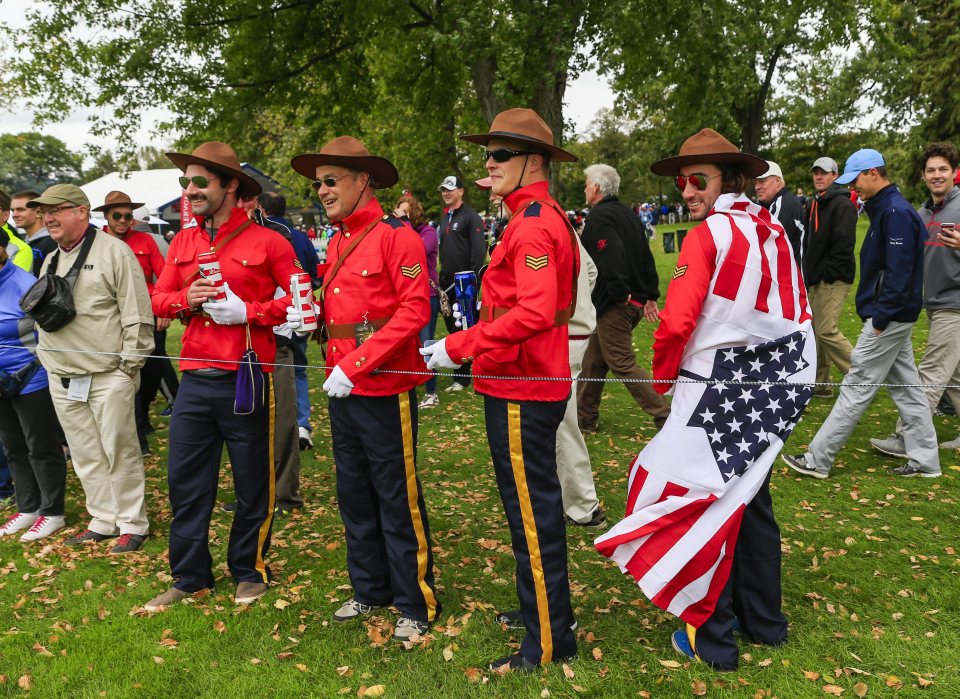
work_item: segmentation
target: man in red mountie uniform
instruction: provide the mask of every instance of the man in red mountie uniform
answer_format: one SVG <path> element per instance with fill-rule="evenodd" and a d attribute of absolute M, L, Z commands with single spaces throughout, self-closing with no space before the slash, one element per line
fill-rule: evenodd
<path fill-rule="evenodd" d="M 222 142 L 207 142 L 189 154 L 168 152 L 167 157 L 185 173 L 180 179 L 196 218 L 196 224 L 182 230 L 172 241 L 165 266 L 152 294 L 153 310 L 158 317 L 185 317 L 190 320 L 183 337 L 182 379 L 171 417 L 168 474 L 172 514 L 169 554 L 175 585 L 146 604 L 147 611 L 156 611 L 215 585 L 208 543 L 210 517 L 215 501 L 222 449 L 225 441 L 232 466 L 237 505 L 228 546 L 228 566 L 237 584 L 235 603 L 248 605 L 266 593 L 271 574 L 264 560 L 269 545 L 274 506 L 274 409 L 269 374 L 275 355 L 274 326 L 284 321 L 290 296 L 273 299 L 277 287 L 289 288 L 291 274 L 301 272 L 291 245 L 276 232 L 252 223 L 237 199 L 256 195 L 262 190 L 258 182 L 243 170 L 233 149 Z M 238 362 L 248 346 L 248 337 L 265 371 L 264 395 L 270 398 L 247 414 L 235 414 Z M 226 300 L 215 303 L 216 285 L 199 274 L 198 255 L 211 251 L 217 252 Z"/>
<path fill-rule="evenodd" d="M 570 601 L 565 527 L 555 448 L 556 435 L 571 391 L 567 324 L 574 306 L 579 260 L 574 233 L 564 212 L 548 193 L 549 161 L 572 162 L 577 158 L 554 145 L 551 129 L 533 110 L 513 108 L 497 115 L 487 134 L 463 136 L 464 140 L 485 145 L 493 193 L 504 197 L 504 204 L 515 213 L 494 247 L 483 281 L 483 303 L 478 324 L 422 350 L 430 369 L 455 368 L 474 359 L 475 390 L 484 395 L 486 427 L 499 489 L 510 528 L 517 565 L 517 589 L 526 635 L 517 653 L 492 662 L 490 668 L 502 673 L 513 670 L 528 671 L 552 661 L 560 662 L 576 655 L 575 626 Z M 486 376 L 553 377 L 560 380 L 537 383 L 521 380 L 478 378 Z M 497 619 L 510 626 L 518 613 L 506 612 Z"/>
<path fill-rule="evenodd" d="M 106 195 L 104 204 L 92 210 L 102 212 L 107 222 L 104 231 L 122 240 L 130 247 L 143 271 L 148 292 L 152 295 L 155 279 L 159 279 L 164 266 L 164 258 L 151 235 L 133 229 L 133 210 L 144 205 L 132 201 L 129 195 L 120 191 L 111 191 Z M 162 377 L 164 362 L 170 362 L 168 358 L 148 358 L 140 371 L 140 385 L 135 398 L 136 428 L 142 456 L 151 454 L 147 438 L 149 420 L 148 411 L 149 404 L 141 400 L 144 395 L 151 396 L 155 394 Z M 165 340 L 164 331 L 170 326 L 171 318 L 156 318 L 154 334 L 155 348 L 161 340 Z"/>
<path fill-rule="evenodd" d="M 354 596 L 333 613 L 333 621 L 344 622 L 370 614 L 374 608 L 394 604 L 401 613 L 393 637 L 401 642 L 424 634 L 438 613 L 428 520 L 415 465 L 417 430 L 416 386 L 428 379 L 418 352 L 418 336 L 429 315 L 429 290 L 425 251 L 419 237 L 408 224 L 385 214 L 375 197 L 376 187 L 390 187 L 398 181 L 397 171 L 388 160 L 371 155 L 359 140 L 343 135 L 326 144 L 319 153 L 300 154 L 290 163 L 297 172 L 311 179 L 328 216 L 340 229 L 327 246 L 327 271 L 319 294 L 321 306 L 318 314 L 326 327 L 328 377 L 322 388 L 328 393 L 339 510 L 346 529 L 347 563 Z M 300 324 L 296 309 L 289 307 L 287 320 L 294 328 Z"/>

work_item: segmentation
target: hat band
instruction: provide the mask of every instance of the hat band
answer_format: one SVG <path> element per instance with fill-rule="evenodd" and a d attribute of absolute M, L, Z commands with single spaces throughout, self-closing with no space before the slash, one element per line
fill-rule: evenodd
<path fill-rule="evenodd" d="M 488 138 L 496 138 L 501 137 L 507 139 L 516 139 L 528 143 L 532 142 L 541 144 L 546 148 L 554 148 L 553 144 L 529 135 L 514 132 L 498 131 L 487 133 Z"/>

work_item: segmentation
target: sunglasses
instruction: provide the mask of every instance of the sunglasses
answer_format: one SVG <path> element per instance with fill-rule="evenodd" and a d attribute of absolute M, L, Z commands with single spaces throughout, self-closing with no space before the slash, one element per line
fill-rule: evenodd
<path fill-rule="evenodd" d="M 40 207 L 36 208 L 37 214 L 42 217 L 48 215 L 57 215 L 62 212 L 72 209 L 79 208 L 79 205 L 70 205 L 66 206 L 62 206 L 53 208 L 44 208 Z"/>
<path fill-rule="evenodd" d="M 681 193 L 685 190 L 688 183 L 696 190 L 701 191 L 706 189 L 708 181 L 716 176 L 709 177 L 703 174 L 696 173 L 688 176 L 679 175 L 674 178 L 674 183 L 677 190 Z"/>
<path fill-rule="evenodd" d="M 187 189 L 191 183 L 200 189 L 205 189 L 210 184 L 207 178 L 203 176 L 195 176 L 191 177 L 181 176 L 179 179 L 179 183 L 182 189 Z"/>
<path fill-rule="evenodd" d="M 515 157 L 522 155 L 527 155 L 532 154 L 532 152 L 526 151 L 518 151 L 504 148 L 500 148 L 492 151 L 488 150 L 484 150 L 485 160 L 493 159 L 497 163 L 504 163 Z"/>
<path fill-rule="evenodd" d="M 315 191 L 319 192 L 320 186 L 326 186 L 327 188 L 331 188 L 335 187 L 340 180 L 347 176 L 346 174 L 339 177 L 326 177 L 312 183 Z"/>
<path fill-rule="evenodd" d="M 132 213 L 113 212 L 110 216 L 111 220 L 118 221 L 122 220 L 127 221 L 132 221 L 134 217 Z"/>

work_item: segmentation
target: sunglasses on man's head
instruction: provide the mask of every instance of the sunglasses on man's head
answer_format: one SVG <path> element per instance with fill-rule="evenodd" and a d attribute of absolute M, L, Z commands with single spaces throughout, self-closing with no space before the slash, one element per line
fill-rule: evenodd
<path fill-rule="evenodd" d="M 527 155 L 532 154 L 532 152 L 526 151 L 519 151 L 503 148 L 492 150 L 484 150 L 485 160 L 492 159 L 498 163 L 504 163 L 515 157 L 522 155 Z"/>
<path fill-rule="evenodd" d="M 674 182 L 676 189 L 681 193 L 685 190 L 688 183 L 696 190 L 702 191 L 706 189 L 708 181 L 713 178 L 703 174 L 697 173 L 688 176 L 680 175 L 675 177 Z"/>
<path fill-rule="evenodd" d="M 182 189 L 187 189 L 191 183 L 201 190 L 205 188 L 210 184 L 207 178 L 203 176 L 194 176 L 190 177 L 182 176 L 179 179 L 179 183 Z"/>
<path fill-rule="evenodd" d="M 132 221 L 134 217 L 132 213 L 114 212 L 110 214 L 110 218 L 115 221 L 119 221 L 121 220 L 128 221 Z"/>

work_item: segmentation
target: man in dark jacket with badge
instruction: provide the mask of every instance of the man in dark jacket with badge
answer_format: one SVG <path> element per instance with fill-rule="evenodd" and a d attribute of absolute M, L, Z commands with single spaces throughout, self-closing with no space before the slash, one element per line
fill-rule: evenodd
<path fill-rule="evenodd" d="M 502 613 L 497 619 L 509 627 L 522 622 L 527 631 L 517 652 L 492 662 L 490 668 L 498 672 L 529 671 L 545 663 L 565 661 L 577 653 L 568 577 L 566 537 L 556 459 L 556 433 L 565 412 L 570 389 L 567 324 L 575 306 L 579 256 L 574 232 L 564 212 L 548 193 L 549 161 L 572 162 L 577 158 L 553 144 L 552 131 L 534 110 L 513 108 L 497 115 L 488 133 L 461 137 L 485 146 L 493 193 L 502 196 L 513 216 L 497 242 L 482 283 L 483 303 L 478 324 L 420 350 L 428 359 L 428 369 L 455 368 L 475 359 L 477 392 L 484 395 L 488 441 L 517 564 L 516 580 L 520 611 Z M 552 377 L 553 381 L 539 382 L 497 377 Z"/>
<path fill-rule="evenodd" d="M 339 510 L 346 529 L 347 563 L 354 596 L 333 613 L 333 621 L 344 622 L 368 616 L 375 608 L 395 605 L 401 614 L 394 631 L 394 639 L 404 642 L 424 635 L 440 611 L 435 589 L 429 527 L 421 486 L 416 474 L 417 414 L 416 386 L 428 379 L 418 352 L 420 330 L 427 322 L 430 308 L 426 256 L 422 241 L 409 225 L 384 213 L 375 196 L 376 188 L 392 187 L 399 179 L 395 167 L 384 158 L 372 156 L 358 139 L 345 135 L 328 142 L 319 153 L 300 154 L 292 160 L 293 169 L 311 180 L 331 222 L 339 226 L 327 249 L 327 267 L 319 294 L 319 314 L 329 340 L 326 351 L 327 379 L 322 388 L 328 393 Z M 295 329 L 300 324 L 296 308 L 289 307 L 287 320 Z"/>
<path fill-rule="evenodd" d="M 633 330 L 642 318 L 655 323 L 658 318 L 659 279 L 641 219 L 617 198 L 621 178 L 613 167 L 596 163 L 586 169 L 585 197 L 591 210 L 583 229 L 582 243 L 598 267 L 598 278 L 592 296 L 597 314 L 596 332 L 591 337 L 584 357 L 581 378 L 603 379 L 610 370 L 619 379 L 651 380 L 650 374 L 638 366 L 633 345 Z M 604 386 L 600 380 L 578 384 L 578 419 L 581 430 L 595 433 L 598 427 L 600 401 Z M 628 382 L 623 384 L 641 408 L 652 416 L 658 429 L 663 425 L 670 411 L 669 404 L 649 383 Z"/>

